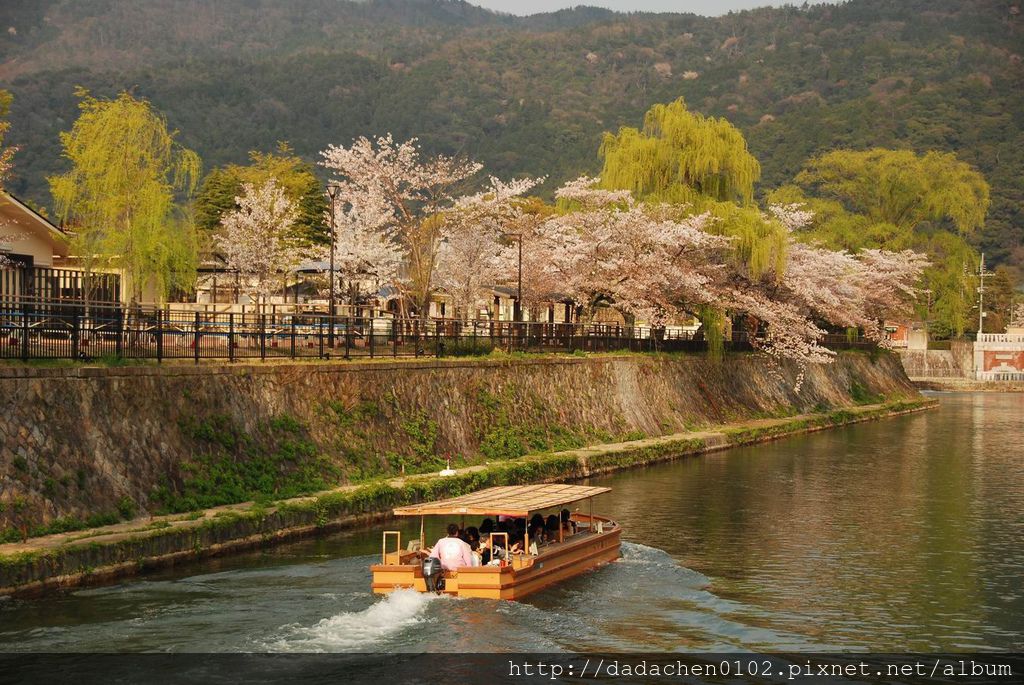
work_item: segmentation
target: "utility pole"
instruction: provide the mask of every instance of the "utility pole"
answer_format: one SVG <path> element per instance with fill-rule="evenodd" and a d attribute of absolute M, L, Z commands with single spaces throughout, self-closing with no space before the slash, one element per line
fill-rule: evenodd
<path fill-rule="evenodd" d="M 929 330 L 930 322 L 930 312 L 931 308 L 933 291 L 930 288 L 925 290 L 928 296 L 925 323 L 925 338 L 924 363 L 924 376 L 929 377 L 929 353 L 928 344 L 930 336 Z"/>
<path fill-rule="evenodd" d="M 336 200 L 341 188 L 338 184 L 327 184 L 327 191 L 330 201 L 330 249 L 329 272 L 329 313 L 328 320 L 329 324 L 328 343 L 333 353 L 334 346 L 335 316 L 336 299 L 335 294 L 335 268 L 336 234 L 335 218 L 336 210 Z"/>
<path fill-rule="evenodd" d="M 983 299 L 985 290 L 984 279 L 993 275 L 985 270 L 985 256 L 982 252 L 978 271 L 979 281 L 978 291 L 979 297 L 979 322 L 978 335 L 980 336 L 983 332 L 984 313 L 983 304 Z"/>

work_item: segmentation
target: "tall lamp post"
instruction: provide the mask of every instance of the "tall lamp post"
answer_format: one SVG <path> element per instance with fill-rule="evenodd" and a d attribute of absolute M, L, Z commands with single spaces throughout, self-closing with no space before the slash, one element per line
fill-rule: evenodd
<path fill-rule="evenodd" d="M 329 319 L 330 325 L 328 337 L 328 345 L 333 351 L 334 343 L 335 319 L 335 267 L 336 233 L 335 220 L 336 208 L 336 199 L 341 189 L 339 185 L 329 183 L 326 188 L 330 201 L 330 245 L 329 268 Z"/>
<path fill-rule="evenodd" d="M 518 322 L 522 321 L 522 265 L 523 243 L 523 237 L 522 233 L 507 233 L 502 236 L 509 240 L 516 240 L 518 243 L 518 275 L 517 296 L 514 308 L 513 317 L 514 321 Z"/>

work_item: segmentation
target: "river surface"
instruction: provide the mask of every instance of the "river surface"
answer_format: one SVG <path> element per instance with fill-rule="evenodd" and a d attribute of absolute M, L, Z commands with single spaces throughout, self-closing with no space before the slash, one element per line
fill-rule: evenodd
<path fill-rule="evenodd" d="M 617 518 L 624 527 L 623 559 L 517 603 L 439 598 L 403 591 L 384 598 L 370 595 L 368 566 L 380 552 L 380 528 L 292 544 L 264 552 L 208 562 L 108 587 L 86 589 L 42 600 L 0 600 L 0 651 L 445 651 L 478 652 L 505 651 L 798 650 L 943 651 L 1022 650 L 1024 637 L 1024 394 L 940 394 L 941 409 L 616 474 L 591 481 L 615 488 L 594 509 Z"/>

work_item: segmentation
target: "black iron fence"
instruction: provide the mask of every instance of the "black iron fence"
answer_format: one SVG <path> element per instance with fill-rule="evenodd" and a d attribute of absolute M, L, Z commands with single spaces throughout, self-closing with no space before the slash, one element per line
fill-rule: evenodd
<path fill-rule="evenodd" d="M 220 360 L 315 359 L 484 355 L 500 349 L 508 352 L 705 351 L 708 345 L 701 335 L 683 329 L 596 323 L 580 324 L 437 319 L 423 320 L 373 316 L 335 316 L 313 312 L 284 312 L 226 313 L 191 311 L 151 306 L 132 307 L 75 304 L 41 307 L 24 301 L 18 306 L 0 307 L 0 358 L 28 360 L 49 359 L 164 359 Z M 823 342 L 832 349 L 871 348 L 873 342 L 836 334 Z M 723 343 L 726 351 L 745 351 L 753 349 L 747 336 L 738 334 Z"/>

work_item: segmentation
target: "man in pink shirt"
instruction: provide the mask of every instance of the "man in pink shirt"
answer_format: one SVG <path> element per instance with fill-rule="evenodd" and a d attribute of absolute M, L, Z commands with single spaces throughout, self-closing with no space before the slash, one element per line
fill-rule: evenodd
<path fill-rule="evenodd" d="M 459 529 L 456 524 L 450 523 L 447 527 L 447 537 L 439 539 L 432 550 L 429 556 L 440 559 L 443 570 L 452 570 L 462 567 L 468 567 L 473 565 L 472 552 L 470 546 L 458 537 Z"/>

